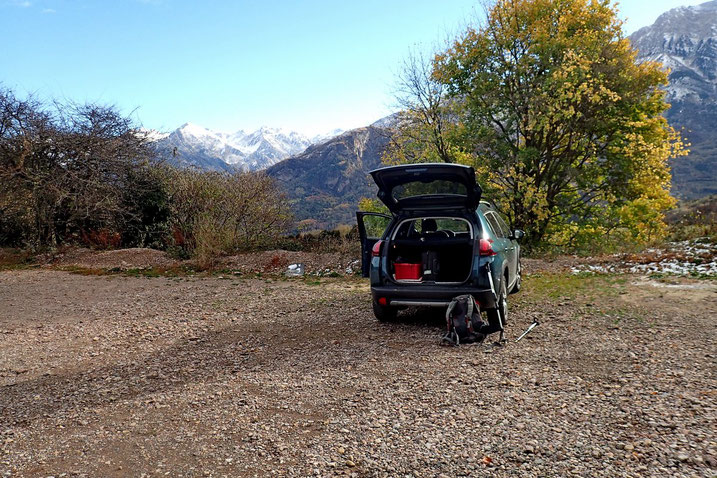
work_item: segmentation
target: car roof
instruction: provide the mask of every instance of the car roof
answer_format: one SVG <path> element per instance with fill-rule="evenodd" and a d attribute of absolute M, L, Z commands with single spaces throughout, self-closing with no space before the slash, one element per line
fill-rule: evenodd
<path fill-rule="evenodd" d="M 479 207 L 482 209 L 496 209 L 493 203 L 488 200 L 481 200 L 479 204 Z"/>

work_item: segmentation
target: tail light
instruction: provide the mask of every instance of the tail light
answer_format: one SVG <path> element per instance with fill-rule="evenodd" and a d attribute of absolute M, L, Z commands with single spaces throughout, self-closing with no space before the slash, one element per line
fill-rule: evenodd
<path fill-rule="evenodd" d="M 373 245 L 372 252 L 372 256 L 375 257 L 379 257 L 381 252 L 382 245 L 384 241 L 380 240 L 379 240 Z"/>
<path fill-rule="evenodd" d="M 480 239 L 479 244 L 479 256 L 494 256 L 497 254 L 492 248 L 492 240 L 488 239 Z"/>

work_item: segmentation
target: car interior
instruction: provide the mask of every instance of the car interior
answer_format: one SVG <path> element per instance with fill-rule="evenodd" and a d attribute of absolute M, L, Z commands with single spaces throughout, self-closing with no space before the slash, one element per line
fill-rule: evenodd
<path fill-rule="evenodd" d="M 391 237 L 388 257 L 393 280 L 423 283 L 462 283 L 470 277 L 473 253 L 473 230 L 469 222 L 461 218 L 439 217 L 424 217 L 405 220 L 398 225 Z"/>

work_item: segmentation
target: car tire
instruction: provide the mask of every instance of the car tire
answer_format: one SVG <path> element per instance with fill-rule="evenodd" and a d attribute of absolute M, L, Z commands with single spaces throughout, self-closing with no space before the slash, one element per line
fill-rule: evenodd
<path fill-rule="evenodd" d="M 396 308 L 389 307 L 379 305 L 375 300 L 372 302 L 374 317 L 381 322 L 387 322 L 395 320 L 398 312 Z"/>
<path fill-rule="evenodd" d="M 491 329 L 495 328 L 499 328 L 499 324 L 502 322 L 504 329 L 507 324 L 508 311 L 507 296 L 507 279 L 505 276 L 501 279 L 497 301 L 497 307 L 493 309 L 487 309 L 486 313 Z"/>
<path fill-rule="evenodd" d="M 516 281 L 510 293 L 510 294 L 514 294 L 520 291 L 521 289 L 521 282 L 522 268 L 521 263 L 522 262 L 518 261 L 517 268 Z"/>

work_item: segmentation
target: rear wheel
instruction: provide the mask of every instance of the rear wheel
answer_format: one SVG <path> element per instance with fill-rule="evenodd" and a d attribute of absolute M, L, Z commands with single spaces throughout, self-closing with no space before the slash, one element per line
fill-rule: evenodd
<path fill-rule="evenodd" d="M 398 309 L 380 305 L 377 301 L 373 300 L 372 304 L 373 306 L 373 312 L 376 318 L 377 319 L 382 322 L 392 321 L 396 319 Z"/>

